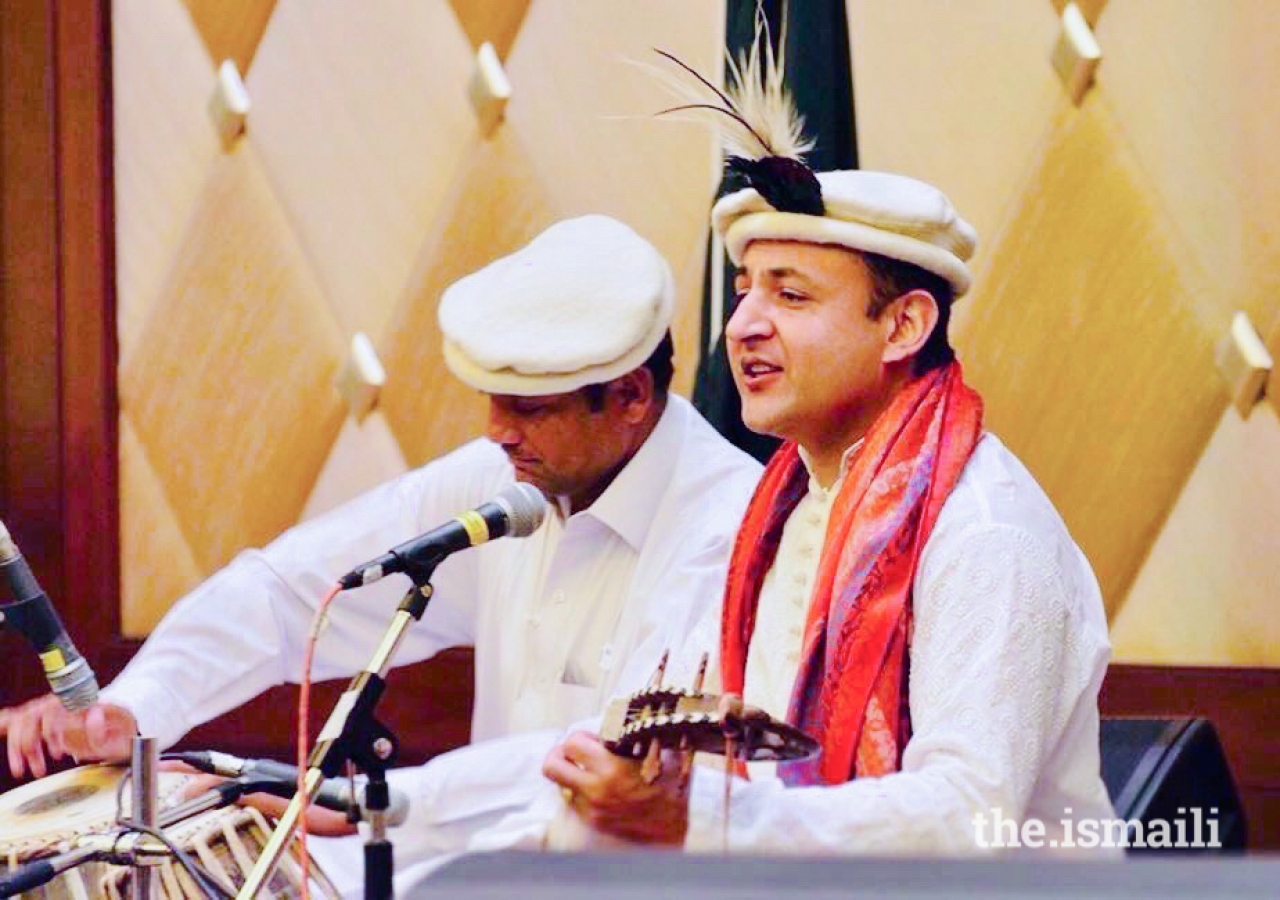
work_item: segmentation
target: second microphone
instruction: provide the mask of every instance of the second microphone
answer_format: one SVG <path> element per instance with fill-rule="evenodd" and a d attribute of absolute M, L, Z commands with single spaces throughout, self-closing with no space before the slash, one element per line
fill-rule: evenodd
<path fill-rule="evenodd" d="M 372 583 L 390 574 L 432 568 L 450 554 L 503 536 L 524 537 L 533 533 L 544 521 L 548 502 L 538 489 L 526 483 L 517 483 L 507 487 L 491 500 L 426 533 L 396 546 L 386 553 L 354 568 L 339 580 L 344 591 Z"/>

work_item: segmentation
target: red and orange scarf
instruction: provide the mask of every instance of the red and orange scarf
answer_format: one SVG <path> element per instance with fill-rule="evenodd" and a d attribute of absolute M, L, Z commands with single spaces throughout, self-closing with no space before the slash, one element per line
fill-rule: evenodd
<path fill-rule="evenodd" d="M 817 737 L 823 751 L 815 760 L 782 766 L 781 776 L 792 784 L 841 783 L 862 776 L 876 776 L 898 771 L 911 726 L 907 698 L 907 653 L 912 621 L 911 593 L 919 557 L 941 509 L 981 436 L 983 404 L 978 394 L 964 384 L 958 361 L 913 380 L 903 388 L 869 430 L 835 498 L 807 617 L 800 662 L 787 720 Z M 771 459 L 746 513 L 730 560 L 721 631 L 721 664 L 725 692 L 741 693 L 761 586 L 774 561 L 785 523 L 807 490 L 808 474 L 794 443 L 786 443 Z"/>

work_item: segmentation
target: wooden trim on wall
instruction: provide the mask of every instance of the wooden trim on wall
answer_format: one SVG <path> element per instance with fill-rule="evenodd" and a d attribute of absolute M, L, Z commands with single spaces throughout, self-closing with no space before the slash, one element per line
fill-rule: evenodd
<path fill-rule="evenodd" d="M 59 388 L 62 423 L 60 446 L 64 597 L 87 598 L 73 609 L 78 632 L 100 644 L 99 636 L 115 638 L 120 630 L 119 576 L 117 343 L 115 281 L 111 34 L 110 5 L 106 0 L 53 3 L 57 235 L 59 246 L 58 308 Z"/>
<path fill-rule="evenodd" d="M 60 3 L 55 0 L 15 0 L 0 18 L 0 301 L 0 513 L 65 620 L 83 654 L 90 658 L 118 628 L 115 355 L 112 236 L 109 6 L 106 0 Z M 5 666 L 0 673 L 0 698 L 7 702 L 40 690 L 39 670 L 34 666 Z M 0 633 L 0 652 L 11 659 L 30 652 L 15 634 Z"/>
<path fill-rule="evenodd" d="M 120 638 L 114 219 L 113 207 L 110 0 L 13 0 L 0 16 L 0 513 L 75 642 L 105 684 L 120 666 L 103 663 L 134 648 Z M 0 669 L 0 705 L 6 706 L 48 690 L 31 648 L 16 634 L 0 628 Z"/>

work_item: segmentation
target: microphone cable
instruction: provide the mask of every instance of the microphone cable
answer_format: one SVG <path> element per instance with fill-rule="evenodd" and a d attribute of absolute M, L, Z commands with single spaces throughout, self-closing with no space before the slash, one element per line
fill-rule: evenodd
<path fill-rule="evenodd" d="M 305 790 L 305 779 L 308 758 L 311 673 L 316 646 L 327 621 L 328 609 L 334 599 L 343 589 L 341 582 L 335 582 L 321 600 L 315 611 L 305 650 L 301 675 L 297 721 L 297 773 L 296 792 L 301 796 Z M 295 831 L 298 838 L 301 873 L 300 884 L 301 900 L 310 900 L 309 887 L 309 854 L 307 848 L 307 818 L 305 808 L 299 816 L 300 827 Z"/>
<path fill-rule="evenodd" d="M 116 807 L 115 824 L 120 827 L 146 834 L 154 838 L 166 846 L 198 889 L 207 897 L 211 897 L 217 900 L 234 900 L 234 895 L 224 888 L 214 875 L 194 860 L 190 855 L 159 828 L 153 828 L 125 818 L 123 814 L 123 792 L 132 777 L 131 771 L 127 770 L 117 784 L 115 797 Z"/>
<path fill-rule="evenodd" d="M 234 900 L 234 895 L 224 887 L 210 871 L 202 867 L 183 849 L 161 830 L 129 821 L 120 823 L 130 829 L 151 836 L 165 845 L 182 866 L 192 880 L 207 896 L 222 900 Z"/>

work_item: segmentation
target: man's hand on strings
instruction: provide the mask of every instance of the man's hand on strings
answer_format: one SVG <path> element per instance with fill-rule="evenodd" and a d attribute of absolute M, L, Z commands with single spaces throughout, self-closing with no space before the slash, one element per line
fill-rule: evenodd
<path fill-rule="evenodd" d="M 571 808 L 594 828 L 606 834 L 640 843 L 677 846 L 683 843 L 688 827 L 686 780 L 679 754 L 667 752 L 659 774 L 652 762 L 626 759 L 610 752 L 594 734 L 579 731 L 570 735 L 550 751 L 543 764 L 543 774 L 561 787 Z"/>

